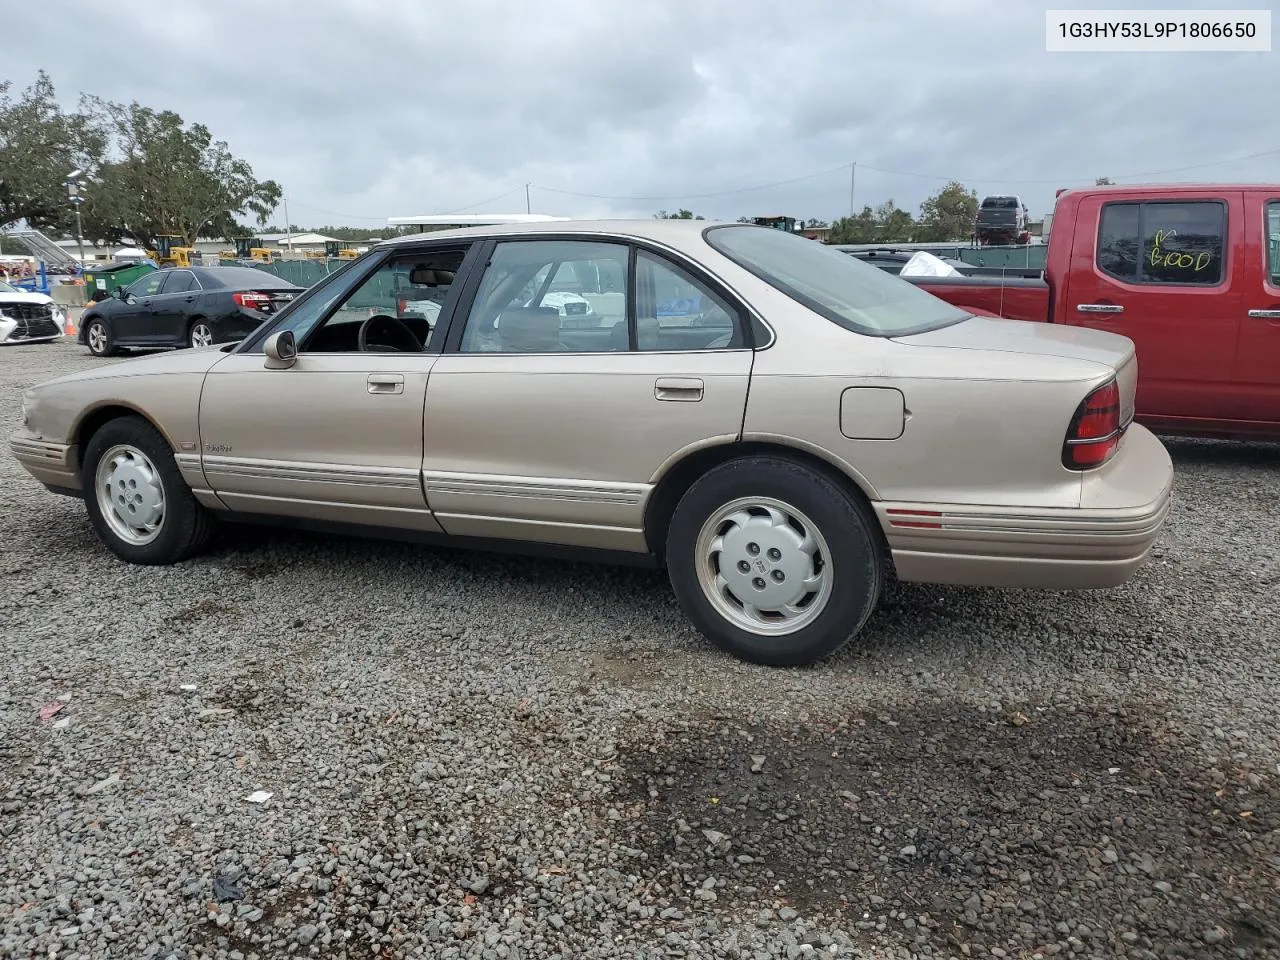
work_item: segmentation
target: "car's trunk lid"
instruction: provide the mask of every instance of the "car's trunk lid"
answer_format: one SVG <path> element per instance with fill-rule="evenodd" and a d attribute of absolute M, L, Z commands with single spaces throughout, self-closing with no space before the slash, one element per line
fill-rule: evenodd
<path fill-rule="evenodd" d="M 1129 338 L 1118 334 L 1081 327 L 975 316 L 965 321 L 936 330 L 893 339 L 908 345 L 1016 353 L 1031 356 L 1049 356 L 1080 360 L 1102 365 L 1114 370 L 1121 395 L 1121 421 L 1126 423 L 1133 418 L 1137 375 L 1136 347 Z"/>

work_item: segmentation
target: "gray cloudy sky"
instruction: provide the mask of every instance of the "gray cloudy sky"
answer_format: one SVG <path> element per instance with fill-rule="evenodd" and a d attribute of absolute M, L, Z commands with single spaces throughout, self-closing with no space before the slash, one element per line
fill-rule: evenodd
<path fill-rule="evenodd" d="M 1280 180 L 1280 133 L 1273 124 L 1280 54 L 1051 54 L 1044 52 L 1045 9 L 1106 5 L 1018 0 L 630 0 L 324 0 L 151 5 L 94 17 L 93 47 L 77 49 L 62 36 L 81 36 L 84 5 L 76 0 L 41 0 L 41 29 L 6 47 L 0 76 L 25 87 L 44 67 L 68 104 L 82 92 L 176 110 L 185 120 L 204 122 L 264 177 L 284 185 L 293 222 L 375 225 L 396 214 L 524 211 L 524 183 L 532 182 L 533 212 L 586 216 L 638 215 L 685 206 L 711 218 L 778 213 L 831 219 L 849 210 L 849 161 L 857 161 L 856 206 L 891 199 L 911 209 L 951 176 L 984 193 L 1019 192 L 1035 215 L 1051 208 L 1055 188 L 1104 176 L 1152 180 Z M 1122 7 L 1267 7 L 1267 2 L 1129 3 Z M 1267 156 L 1152 177 L 1151 173 L 1266 152 Z M 803 177 L 786 185 L 711 197 L 694 197 Z"/>

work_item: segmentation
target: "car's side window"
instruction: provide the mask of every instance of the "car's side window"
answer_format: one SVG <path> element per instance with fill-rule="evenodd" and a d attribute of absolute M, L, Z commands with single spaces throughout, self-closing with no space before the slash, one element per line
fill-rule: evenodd
<path fill-rule="evenodd" d="M 129 294 L 136 297 L 143 297 L 155 295 L 159 292 L 168 274 L 158 271 L 145 275 L 128 288 Z"/>
<path fill-rule="evenodd" d="M 300 344 L 299 353 L 372 352 L 420 352 L 426 348 L 467 251 L 466 247 L 400 253 L 390 258 L 345 296 L 319 326 L 310 332 Z M 365 340 L 361 344 L 361 329 Z"/>
<path fill-rule="evenodd" d="M 737 348 L 744 346 L 744 339 L 737 312 L 720 297 L 676 264 L 643 250 L 637 254 L 636 315 L 636 347 L 643 351 L 678 351 Z"/>
<path fill-rule="evenodd" d="M 1214 200 L 1196 201 L 1117 202 L 1103 205 L 1100 222 L 1096 258 L 1098 269 L 1120 280 L 1140 284 L 1216 285 L 1223 280 L 1226 216 L 1226 203 Z"/>
<path fill-rule="evenodd" d="M 584 353 L 628 350 L 629 346 L 628 326 L 629 248 L 627 244 L 579 240 L 533 240 L 498 242 L 482 277 L 463 330 L 460 348 L 461 352 L 546 353 Z"/>
<path fill-rule="evenodd" d="M 1267 263 L 1270 282 L 1273 286 L 1280 286 L 1280 201 L 1268 201 L 1266 208 Z"/>
<path fill-rule="evenodd" d="M 195 289 L 197 285 L 194 275 L 190 271 L 180 270 L 171 274 L 163 289 L 165 294 L 170 294 L 186 292 Z"/>

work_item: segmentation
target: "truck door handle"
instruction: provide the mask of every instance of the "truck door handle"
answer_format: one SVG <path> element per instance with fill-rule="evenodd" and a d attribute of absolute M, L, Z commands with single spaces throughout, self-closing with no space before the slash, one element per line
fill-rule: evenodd
<path fill-rule="evenodd" d="M 657 400 L 692 402 L 700 401 L 703 396 L 704 384 L 702 379 L 690 378 L 662 377 L 655 380 L 655 396 Z"/>
<path fill-rule="evenodd" d="M 1122 313 L 1124 309 L 1123 305 L 1105 304 L 1078 304 L 1076 310 L 1083 313 L 1116 314 Z"/>
<path fill-rule="evenodd" d="M 373 374 L 367 378 L 367 389 L 370 394 L 402 394 L 404 389 L 404 380 L 403 375 L 395 374 Z"/>
<path fill-rule="evenodd" d="M 1273 320 L 1274 319 L 1280 319 L 1280 309 L 1252 309 L 1248 311 L 1248 316 L 1252 318 Z"/>

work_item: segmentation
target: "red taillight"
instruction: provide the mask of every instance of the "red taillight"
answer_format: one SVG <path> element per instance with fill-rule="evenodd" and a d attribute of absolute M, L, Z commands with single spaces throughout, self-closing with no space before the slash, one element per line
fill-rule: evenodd
<path fill-rule="evenodd" d="M 1079 470 L 1100 466 L 1114 454 L 1119 445 L 1121 436 L 1120 395 L 1117 382 L 1111 381 L 1092 392 L 1080 405 L 1072 419 L 1063 448 L 1062 462 L 1068 469 Z"/>
<path fill-rule="evenodd" d="M 234 302 L 242 308 L 261 311 L 271 310 L 271 299 L 267 294 L 254 291 L 234 292 L 232 296 Z"/>

